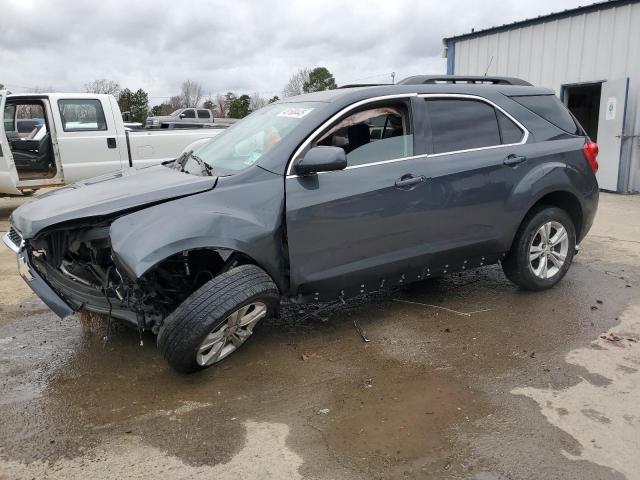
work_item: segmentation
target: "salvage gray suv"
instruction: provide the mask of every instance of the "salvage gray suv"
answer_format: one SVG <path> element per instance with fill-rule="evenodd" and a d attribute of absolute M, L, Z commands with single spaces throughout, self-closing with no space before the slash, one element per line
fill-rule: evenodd
<path fill-rule="evenodd" d="M 15 210 L 5 242 L 17 252 L 20 273 L 42 300 L 61 318 L 81 309 L 111 316 L 157 334 L 157 344 L 167 361 L 178 371 L 189 372 L 208 367 L 234 352 L 252 333 L 257 323 L 277 311 L 280 302 L 324 302 L 499 262 L 508 278 L 524 289 L 541 290 L 552 287 L 567 273 L 578 244 L 590 229 L 598 204 L 597 147 L 551 91 L 511 78 L 417 77 L 392 85 L 348 87 L 285 99 L 256 111 L 197 150 L 165 164 L 138 170 L 129 169 L 53 191 Z"/>

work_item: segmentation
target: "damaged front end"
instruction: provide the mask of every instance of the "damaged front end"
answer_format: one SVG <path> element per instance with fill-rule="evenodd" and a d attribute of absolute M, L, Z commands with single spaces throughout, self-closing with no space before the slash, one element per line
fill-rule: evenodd
<path fill-rule="evenodd" d="M 131 278 L 112 250 L 109 233 L 111 221 L 86 222 L 54 228 L 43 232 L 33 239 L 24 243 L 24 252 L 30 264 L 74 311 L 85 310 L 124 320 L 141 330 L 149 330 L 156 333 L 167 316 L 196 289 L 219 273 L 232 267 L 240 261 L 232 251 L 220 249 L 201 249 L 181 252 L 164 260 L 139 278 Z"/>

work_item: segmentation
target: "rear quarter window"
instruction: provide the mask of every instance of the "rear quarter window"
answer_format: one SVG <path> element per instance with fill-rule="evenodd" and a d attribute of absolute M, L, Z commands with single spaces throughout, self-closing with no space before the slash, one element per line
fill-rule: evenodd
<path fill-rule="evenodd" d="M 505 144 L 513 144 L 521 142 L 522 138 L 524 134 L 522 130 L 511 120 L 503 113 L 496 109 L 496 115 L 497 115 L 501 133 L 502 143 Z"/>
<path fill-rule="evenodd" d="M 567 133 L 574 134 L 580 134 L 579 128 L 570 113 L 555 95 L 532 95 L 530 96 L 515 96 L 510 98 Z"/>

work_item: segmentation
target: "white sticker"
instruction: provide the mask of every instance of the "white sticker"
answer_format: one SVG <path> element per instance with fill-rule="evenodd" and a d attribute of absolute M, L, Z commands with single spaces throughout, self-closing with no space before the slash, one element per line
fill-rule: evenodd
<path fill-rule="evenodd" d="M 616 98 L 614 97 L 609 97 L 607 101 L 606 110 L 606 120 L 614 120 L 616 116 Z"/>
<path fill-rule="evenodd" d="M 305 116 L 313 110 L 313 108 L 289 108 L 284 110 L 277 115 L 278 117 L 301 118 Z"/>

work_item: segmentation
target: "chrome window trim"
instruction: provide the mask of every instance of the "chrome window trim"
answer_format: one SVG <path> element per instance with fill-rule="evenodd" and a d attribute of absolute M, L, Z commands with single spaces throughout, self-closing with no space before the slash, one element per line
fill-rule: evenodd
<path fill-rule="evenodd" d="M 467 94 L 420 94 L 415 93 L 411 94 L 399 94 L 376 97 L 357 102 L 343 109 L 334 115 L 313 132 L 296 150 L 287 167 L 286 178 L 296 178 L 300 176 L 291 172 L 295 161 L 304 149 L 328 127 L 339 118 L 350 111 L 356 108 L 366 104 L 388 99 L 407 98 L 415 97 L 426 98 L 461 98 L 481 101 L 490 105 L 505 115 L 523 132 L 523 136 L 519 143 L 503 144 L 430 154 L 423 154 L 351 166 L 347 166 L 345 170 L 360 168 L 377 165 L 397 162 L 420 158 L 430 158 L 456 154 L 522 145 L 526 143 L 530 135 L 529 130 L 510 114 L 501 107 L 490 100 L 477 95 Z M 318 172 L 321 173 L 331 173 L 329 172 Z"/>
<path fill-rule="evenodd" d="M 527 142 L 530 135 L 528 129 L 510 114 L 501 107 L 490 100 L 480 96 L 468 94 L 420 94 L 419 97 L 424 98 L 458 98 L 469 99 L 477 101 L 481 101 L 490 105 L 502 113 L 508 118 L 523 132 L 523 136 L 519 142 L 508 144 L 503 144 L 452 151 L 430 154 L 427 156 L 432 157 L 483 150 L 495 148 L 521 145 Z"/>

